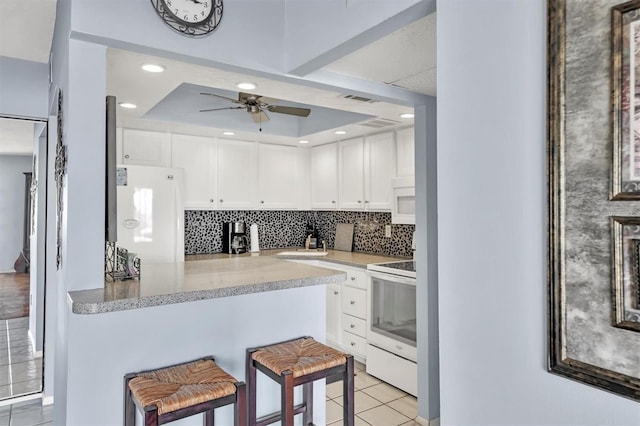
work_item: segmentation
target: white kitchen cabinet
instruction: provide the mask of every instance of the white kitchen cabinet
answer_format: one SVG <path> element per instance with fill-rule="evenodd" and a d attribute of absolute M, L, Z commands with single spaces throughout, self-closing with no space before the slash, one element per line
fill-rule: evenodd
<path fill-rule="evenodd" d="M 415 157 L 414 134 L 414 127 L 396 131 L 396 163 L 397 171 L 396 176 L 400 177 L 409 176 L 413 176 L 415 173 Z"/>
<path fill-rule="evenodd" d="M 394 175 L 394 136 L 392 132 L 339 142 L 339 205 L 341 209 L 350 210 L 391 210 L 392 203 L 391 179 Z"/>
<path fill-rule="evenodd" d="M 217 169 L 218 191 L 218 209 L 231 209 L 246 210 L 255 209 L 257 204 L 258 182 L 258 143 L 233 140 L 218 139 Z"/>
<path fill-rule="evenodd" d="M 214 138 L 178 134 L 172 134 L 172 168 L 184 168 L 184 209 L 204 210 L 217 209 L 217 144 Z"/>
<path fill-rule="evenodd" d="M 311 148 L 310 161 L 310 168 L 311 174 L 310 178 L 311 208 L 316 209 L 337 209 L 338 205 L 338 143 L 329 143 L 331 144 L 322 145 Z"/>
<path fill-rule="evenodd" d="M 296 147 L 260 143 L 258 147 L 258 197 L 259 199 L 258 208 L 263 209 L 295 209 L 297 206 L 297 199 L 298 193 L 297 188 L 299 184 L 298 175 L 298 159 Z"/>
<path fill-rule="evenodd" d="M 364 138 L 357 138 L 339 142 L 339 208 L 351 210 L 364 208 L 365 202 L 364 187 L 365 183 L 364 178 L 365 174 L 364 151 Z"/>
<path fill-rule="evenodd" d="M 326 328 L 326 338 L 327 344 L 336 347 L 340 347 L 342 330 L 342 299 L 341 284 L 337 283 L 331 283 L 327 285 L 326 308 L 327 321 Z"/>
<path fill-rule="evenodd" d="M 129 165 L 139 165 L 165 167 L 170 167 L 171 148 L 170 143 L 170 134 L 162 132 L 128 129 L 123 129 L 122 142 L 122 164 Z"/>

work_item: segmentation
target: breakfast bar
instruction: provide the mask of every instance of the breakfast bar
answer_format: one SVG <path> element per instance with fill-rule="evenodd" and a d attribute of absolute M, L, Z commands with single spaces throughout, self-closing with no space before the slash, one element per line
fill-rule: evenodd
<path fill-rule="evenodd" d="M 170 264 L 143 264 L 139 281 L 108 283 L 101 289 L 68 292 L 69 325 L 68 361 L 67 400 L 67 424 L 118 424 L 122 422 L 123 375 L 130 372 L 161 367 L 212 355 L 218 364 L 239 380 L 245 379 L 244 363 L 245 349 L 307 335 L 324 342 L 326 322 L 326 284 L 345 280 L 345 272 L 290 262 L 270 256 L 239 256 L 231 258 L 200 260 Z M 259 396 L 258 413 L 272 412 L 279 407 L 279 388 L 269 381 L 259 379 L 256 387 Z M 316 423 L 324 424 L 325 387 L 320 383 L 315 385 Z M 216 424 L 230 424 L 232 417 L 231 407 L 216 410 Z M 180 420 L 174 424 L 201 424 L 201 417 Z"/>

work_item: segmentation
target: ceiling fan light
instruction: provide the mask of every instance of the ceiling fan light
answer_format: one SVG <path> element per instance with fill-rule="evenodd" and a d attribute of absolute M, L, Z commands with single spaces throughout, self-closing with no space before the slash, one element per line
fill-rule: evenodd
<path fill-rule="evenodd" d="M 142 69 L 148 72 L 155 73 L 160 73 L 164 71 L 165 67 L 161 65 L 155 64 L 144 64 L 143 66 L 142 64 Z"/>
<path fill-rule="evenodd" d="M 412 113 L 404 113 L 399 115 L 401 116 L 399 117 L 407 119 L 410 118 L 414 118 L 414 114 Z"/>
<path fill-rule="evenodd" d="M 241 83 L 237 83 L 236 86 L 237 87 L 243 90 L 252 90 L 256 88 L 256 86 L 254 83 L 248 82 L 239 82 Z"/>

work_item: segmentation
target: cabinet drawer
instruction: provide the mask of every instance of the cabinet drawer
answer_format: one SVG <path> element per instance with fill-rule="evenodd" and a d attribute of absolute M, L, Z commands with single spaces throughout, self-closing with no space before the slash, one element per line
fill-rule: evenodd
<path fill-rule="evenodd" d="M 352 333 L 361 337 L 366 338 L 366 320 L 362 319 L 349 315 L 342 314 L 342 326 L 343 330 L 347 332 Z"/>
<path fill-rule="evenodd" d="M 343 289 L 343 294 L 342 303 L 343 313 L 357 317 L 362 319 L 366 319 L 366 290 L 344 286 Z"/>
<path fill-rule="evenodd" d="M 345 332 L 342 337 L 344 350 L 349 353 L 355 354 L 363 356 L 366 354 L 366 339 L 351 333 Z"/>
<path fill-rule="evenodd" d="M 346 270 L 347 274 L 347 278 L 346 285 L 357 287 L 366 290 L 367 286 L 367 274 L 363 269 L 363 271 L 348 269 L 350 270 Z"/>

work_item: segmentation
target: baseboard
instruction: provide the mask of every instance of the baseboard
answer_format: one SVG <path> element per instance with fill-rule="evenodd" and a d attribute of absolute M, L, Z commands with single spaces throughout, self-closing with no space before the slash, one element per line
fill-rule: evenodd
<path fill-rule="evenodd" d="M 43 396 L 42 401 L 42 405 L 45 406 L 49 405 L 53 405 L 54 401 L 54 397 L 52 396 Z"/>
<path fill-rule="evenodd" d="M 14 404 L 18 403 L 32 400 L 39 399 L 42 397 L 42 393 L 33 393 L 35 394 L 31 394 L 12 398 L 8 398 L 0 401 L 0 407 L 3 406 Z"/>
<path fill-rule="evenodd" d="M 434 419 L 430 421 L 419 416 L 418 416 L 413 420 L 417 423 L 423 426 L 440 426 L 440 419 L 439 417 Z"/>

